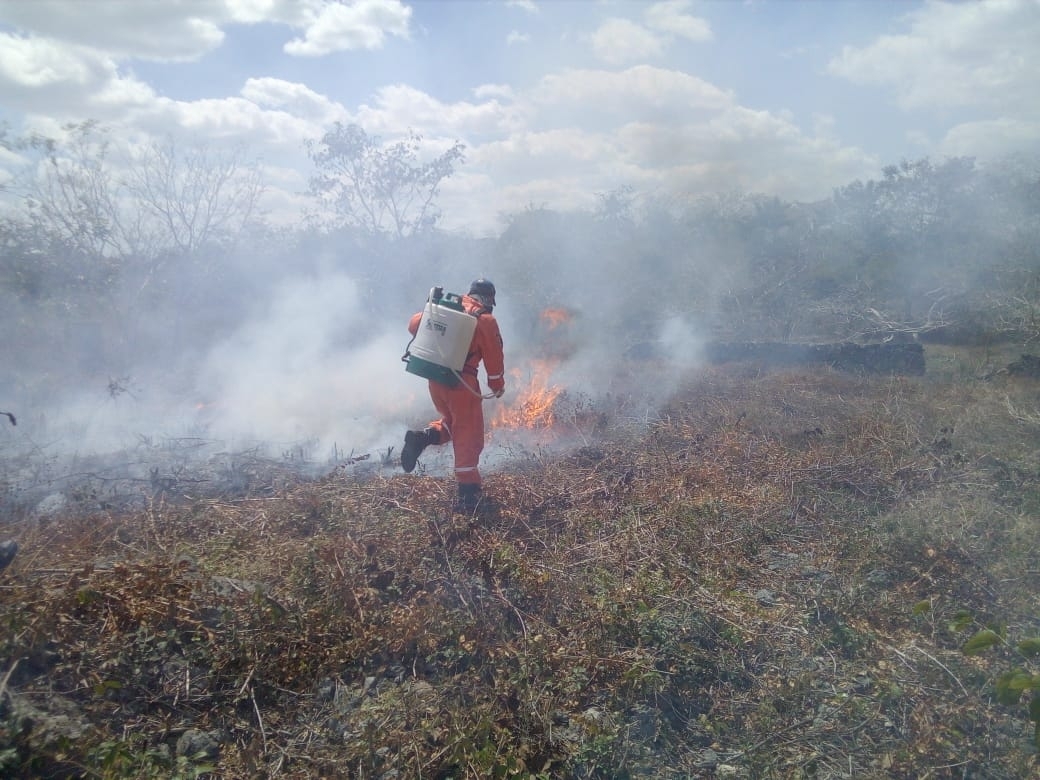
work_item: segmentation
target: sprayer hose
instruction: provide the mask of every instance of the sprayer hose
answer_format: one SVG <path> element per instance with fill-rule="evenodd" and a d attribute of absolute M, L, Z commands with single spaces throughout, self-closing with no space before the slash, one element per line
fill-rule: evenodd
<path fill-rule="evenodd" d="M 490 399 L 496 397 L 494 393 L 482 394 L 478 391 L 474 391 L 462 378 L 462 373 L 453 370 L 452 371 L 459 379 L 461 384 L 472 394 L 482 399 Z"/>

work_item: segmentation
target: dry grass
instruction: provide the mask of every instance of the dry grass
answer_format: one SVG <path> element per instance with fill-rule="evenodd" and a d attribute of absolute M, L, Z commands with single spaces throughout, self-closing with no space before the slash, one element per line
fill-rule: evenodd
<path fill-rule="evenodd" d="M 1035 383 L 1005 378 L 984 383 L 941 371 L 920 379 L 851 377 L 827 371 L 769 374 L 736 367 L 708 371 L 689 381 L 652 422 L 619 424 L 563 456 L 535 455 L 487 478 L 488 503 L 476 519 L 449 514 L 450 484 L 425 476 L 335 471 L 319 479 L 258 483 L 238 497 L 154 495 L 143 510 L 73 513 L 12 528 L 23 550 L 0 579 L 8 676 L 0 759 L 10 776 L 192 777 L 202 764 L 169 750 L 188 728 L 212 732 L 221 744 L 216 777 L 489 777 L 1012 778 L 1038 771 L 1026 709 L 994 703 L 992 680 L 1017 659 L 1008 648 L 969 658 L 959 651 L 974 625 L 1001 623 L 1012 637 L 1036 634 L 1038 430 L 1012 412 L 1035 407 Z M 66 714 L 65 728 L 24 724 L 29 707 Z"/>

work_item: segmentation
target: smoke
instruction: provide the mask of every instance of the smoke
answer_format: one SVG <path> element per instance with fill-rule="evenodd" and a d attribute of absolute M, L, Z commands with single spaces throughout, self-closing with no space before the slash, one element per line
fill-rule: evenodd
<path fill-rule="evenodd" d="M 23 257 L 10 254 L 11 269 L 33 269 L 36 277 L 6 276 L 21 287 L 0 288 L 0 315 L 10 344 L 0 385 L 0 407 L 18 416 L 18 426 L 0 426 L 0 454 L 6 468 L 21 455 L 52 460 L 121 453 L 128 464 L 174 439 L 206 441 L 206 452 L 255 450 L 277 458 L 287 451 L 305 451 L 308 471 L 327 470 L 346 455 L 367 456 L 392 468 L 406 429 L 424 426 L 435 414 L 425 381 L 406 372 L 400 359 L 409 340 L 405 325 L 433 286 L 464 293 L 471 279 L 485 275 L 496 283 L 507 370 L 507 395 L 484 404 L 489 422 L 503 404 L 518 404 L 537 370 L 551 367 L 545 379 L 569 404 L 587 402 L 606 415 L 647 423 L 703 362 L 706 339 L 848 338 L 857 308 L 870 306 L 911 324 L 932 315 L 927 294 L 950 296 L 986 281 L 980 295 L 1001 293 L 1004 276 L 987 283 L 980 257 L 1014 257 L 1031 243 L 1035 166 L 982 174 L 967 160 L 937 165 L 909 164 L 875 187 L 856 186 L 825 204 L 785 204 L 774 200 L 736 196 L 670 209 L 652 205 L 612 214 L 529 209 L 493 240 L 432 232 L 404 240 L 313 231 L 266 236 L 240 251 L 176 258 L 139 269 L 128 261 L 114 283 L 103 263 L 95 268 L 73 253 L 51 257 L 27 245 Z M 485 463 L 489 472 L 549 440 L 524 431 L 496 430 Z M 947 216 L 922 223 L 913 207 L 934 182 L 956 182 L 933 197 Z M 423 457 L 429 473 L 448 473 L 451 448 L 438 448 Z M 875 215 L 877 202 L 885 206 L 886 243 L 878 243 L 864 215 Z M 587 427 L 576 439 L 554 441 L 557 448 L 587 441 Z M 918 261 L 912 276 L 903 266 L 907 256 Z M 1001 270 L 1013 282 L 1014 267 Z"/>
<path fill-rule="evenodd" d="M 241 287 L 235 278 L 222 280 L 192 303 L 175 294 L 178 310 L 175 320 L 162 306 L 142 313 L 131 335 L 120 311 L 110 311 L 105 334 L 78 334 L 75 358 L 36 369 L 30 358 L 44 349 L 30 344 L 10 355 L 19 381 L 4 384 L 0 396 L 18 417 L 19 425 L 0 437 L 0 452 L 10 484 L 62 481 L 66 475 L 147 477 L 151 462 L 164 463 L 175 450 L 181 466 L 189 466 L 188 443 L 197 462 L 218 453 L 254 452 L 274 459 L 301 452 L 299 467 L 311 472 L 331 469 L 337 459 L 366 455 L 374 462 L 398 447 L 405 429 L 423 423 L 433 414 L 425 382 L 406 372 L 400 359 L 410 338 L 405 326 L 412 307 L 380 311 L 380 302 L 357 276 L 322 267 L 299 276 L 285 271 Z M 406 282 L 397 282 L 386 298 L 405 297 Z M 414 309 L 423 304 L 419 284 Z M 179 277 L 190 277 L 193 269 L 184 269 Z"/>
<path fill-rule="evenodd" d="M 664 320 L 661 326 L 659 344 L 668 361 L 673 372 L 673 377 L 677 379 L 703 364 L 704 358 L 703 349 L 704 345 L 703 332 L 683 316 L 675 315 Z M 669 395 L 674 389 L 674 383 L 666 391 Z"/>
<path fill-rule="evenodd" d="M 450 258 L 437 244 L 407 246 L 414 259 L 437 258 L 427 271 L 378 279 L 379 252 L 357 253 L 337 260 L 320 251 L 290 265 L 288 245 L 247 263 L 238 257 L 212 258 L 223 269 L 200 278 L 198 266 L 167 267 L 163 288 L 133 315 L 131 301 L 103 315 L 101 329 L 75 333 L 75 359 L 40 371 L 24 387 L 7 386 L 4 401 L 19 415 L 19 428 L 0 439 L 0 457 L 46 459 L 52 477 L 76 473 L 90 459 L 89 474 L 124 475 L 146 480 L 153 463 L 164 464 L 174 450 L 185 468 L 218 454 L 253 452 L 277 459 L 293 453 L 294 465 L 311 474 L 331 470 L 337 462 L 358 455 L 393 471 L 405 429 L 423 426 L 436 416 L 425 381 L 405 371 L 401 358 L 409 339 L 405 325 L 435 284 L 461 293 L 476 276 L 500 277 L 480 241 L 452 243 Z M 497 314 L 504 338 L 509 385 L 506 397 L 484 403 L 488 422 L 503 405 L 517 403 L 530 379 L 533 362 L 555 353 L 554 371 L 546 378 L 573 400 L 628 392 L 652 406 L 668 392 L 679 373 L 670 371 L 646 383 L 617 368 L 627 359 L 617 348 L 617 285 L 585 286 L 571 322 L 554 333 L 531 328 L 547 304 L 541 277 L 501 284 Z M 537 431 L 501 430 L 490 436 L 483 467 L 490 472 L 543 446 L 568 447 L 575 442 Z M 451 474 L 451 447 L 441 447 L 424 453 L 420 474 Z M 582 270 L 569 263 L 558 272 L 572 279 L 581 279 Z M 29 364 L 16 367 L 20 378 L 34 374 Z"/>
<path fill-rule="evenodd" d="M 403 322 L 369 322 L 356 281 L 344 275 L 336 274 L 288 282 L 227 339 L 215 345 L 207 356 L 197 384 L 200 396 L 213 413 L 210 433 L 242 447 L 267 443 L 282 447 L 305 439 L 315 442 L 319 451 L 385 449 L 400 438 L 402 417 L 416 404 L 417 384 L 396 359 L 403 351 L 408 338 Z"/>

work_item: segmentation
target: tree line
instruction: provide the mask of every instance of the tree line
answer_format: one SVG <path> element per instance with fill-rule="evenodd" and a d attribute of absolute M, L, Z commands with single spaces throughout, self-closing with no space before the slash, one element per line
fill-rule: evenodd
<path fill-rule="evenodd" d="M 89 121 L 67 126 L 61 138 L 0 134 L 0 144 L 24 165 L 3 187 L 8 206 L 0 217 L 0 322 L 14 343 L 27 345 L 15 364 L 22 379 L 66 366 L 111 373 L 146 356 L 183 353 L 188 345 L 232 331 L 249 306 L 292 275 L 337 270 L 358 280 L 362 305 L 375 313 L 415 307 L 402 280 L 419 279 L 417 287 L 484 272 L 510 292 L 517 317 L 535 327 L 536 316 L 546 306 L 561 305 L 583 315 L 589 326 L 629 344 L 651 338 L 661 318 L 684 317 L 705 333 L 731 338 L 882 339 L 904 336 L 1003 338 L 1027 343 L 1040 337 L 1040 161 L 1015 156 L 983 167 L 970 157 L 905 161 L 886 167 L 877 179 L 849 182 L 818 202 L 800 203 L 754 193 L 726 192 L 697 196 L 636 191 L 628 186 L 598 195 L 593 209 L 563 212 L 538 203 L 503 217 L 504 227 L 495 239 L 473 238 L 440 230 L 439 187 L 465 163 L 465 147 L 458 142 L 431 158 L 415 133 L 388 145 L 356 125 L 338 124 L 304 146 L 313 167 L 307 192 L 312 208 L 293 228 L 274 228 L 262 208 L 267 181 L 263 164 L 242 146 L 219 148 L 165 139 L 115 147 L 105 126 Z"/>

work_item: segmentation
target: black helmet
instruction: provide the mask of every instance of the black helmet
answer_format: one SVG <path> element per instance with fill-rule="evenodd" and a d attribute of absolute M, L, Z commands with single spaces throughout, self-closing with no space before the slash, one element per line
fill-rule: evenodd
<path fill-rule="evenodd" d="M 496 290 L 495 285 L 489 280 L 481 278 L 470 283 L 469 295 L 475 295 L 480 296 L 482 301 L 487 305 L 494 306 L 496 302 L 495 300 Z"/>

